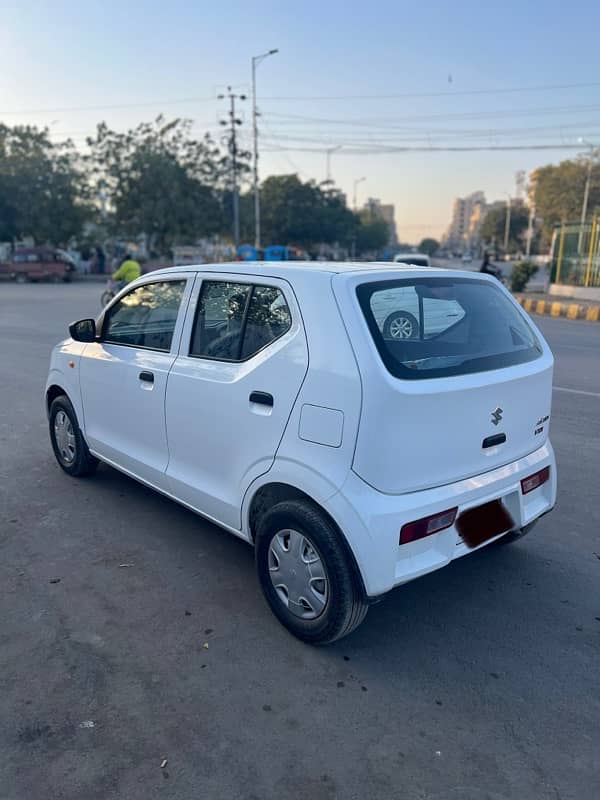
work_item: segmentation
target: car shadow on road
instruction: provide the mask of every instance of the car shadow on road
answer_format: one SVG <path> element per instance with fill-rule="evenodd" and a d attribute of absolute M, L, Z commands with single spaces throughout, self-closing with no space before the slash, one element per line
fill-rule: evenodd
<path fill-rule="evenodd" d="M 549 586 L 560 587 L 562 568 L 535 542 L 534 533 L 511 545 L 494 544 L 456 561 L 440 570 L 396 589 L 372 606 L 364 623 L 349 637 L 317 651 L 320 661 L 338 660 L 344 656 L 361 662 L 363 672 L 376 674 L 386 668 L 413 670 L 417 667 L 438 677 L 438 667 L 443 661 L 446 678 L 462 679 L 469 664 L 489 665 L 488 674 L 497 675 L 518 657 L 522 665 L 537 663 L 532 641 L 539 647 L 539 633 L 547 633 L 550 643 L 556 626 L 569 619 L 568 601 L 562 600 L 562 595 L 547 591 Z M 95 491 L 112 496 L 116 494 L 127 498 L 125 517 L 140 521 L 140 512 L 154 523 L 141 534 L 160 541 L 162 559 L 178 561 L 178 569 L 191 570 L 200 547 L 208 567 L 217 575 L 227 572 L 238 585 L 246 586 L 243 612 L 257 618 L 270 615 L 261 598 L 254 572 L 253 551 L 247 544 L 171 500 L 102 464 L 93 482 Z M 274 621 L 265 628 L 281 636 L 281 648 L 306 647 L 296 641 Z"/>

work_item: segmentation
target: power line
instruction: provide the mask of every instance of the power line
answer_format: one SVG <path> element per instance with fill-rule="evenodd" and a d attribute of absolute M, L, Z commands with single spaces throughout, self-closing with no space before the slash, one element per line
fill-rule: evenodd
<path fill-rule="evenodd" d="M 519 93 L 542 91 L 571 90 L 571 89 L 599 87 L 600 82 L 528 86 L 490 89 L 479 89 L 451 91 L 425 92 L 413 92 L 386 94 L 349 95 L 298 95 L 265 97 L 264 100 L 279 101 L 297 101 L 308 100 L 313 101 L 360 100 L 399 99 L 412 98 L 469 96 L 478 95 Z"/>
<path fill-rule="evenodd" d="M 410 92 L 386 94 L 348 95 L 313 95 L 265 96 L 263 100 L 274 101 L 284 101 L 321 100 L 325 101 L 344 100 L 378 100 L 385 99 L 426 98 L 488 95 L 566 90 L 600 87 L 600 82 L 525 86 L 517 87 L 495 88 L 430 92 Z M 6 115 L 87 112 L 85 111 L 118 110 L 189 103 L 195 103 L 214 102 L 216 96 L 192 96 L 173 99 L 150 100 L 136 103 L 122 103 L 44 108 L 0 110 L 0 114 Z"/>
<path fill-rule="evenodd" d="M 404 115 L 399 119 L 386 120 L 382 121 L 361 118 L 353 119 L 326 118 L 292 114 L 278 114 L 274 112 L 269 112 L 269 116 L 276 117 L 285 125 L 288 120 L 295 124 L 311 124 L 315 122 L 334 125 L 350 125 L 387 128 L 402 127 L 405 121 L 418 121 L 439 120 L 484 119 L 500 116 L 504 118 L 515 116 L 526 116 L 549 115 L 563 113 L 578 113 L 586 111 L 600 111 L 600 105 L 576 105 L 572 106 L 546 107 L 530 109 L 507 109 L 491 111 L 487 111 L 417 115 Z"/>
<path fill-rule="evenodd" d="M 581 150 L 581 144 L 572 144 L 554 143 L 552 144 L 497 145 L 457 146 L 418 145 L 400 146 L 383 145 L 375 150 L 370 145 L 362 149 L 355 147 L 344 147 L 341 153 L 348 155 L 371 155 L 413 152 L 474 152 L 497 151 L 558 150 Z M 272 143 L 271 147 L 265 147 L 264 149 L 271 152 L 289 151 L 294 152 L 308 152 L 323 153 L 323 148 L 295 147 L 278 147 Z"/>
<path fill-rule="evenodd" d="M 32 109 L 10 110 L 4 110 L 0 111 L 0 115 L 42 114 L 51 113 L 66 113 L 109 110 L 118 110 L 139 108 L 155 106 L 174 105 L 186 103 L 198 103 L 215 101 L 216 97 L 190 97 L 177 99 L 148 101 L 139 103 L 115 104 L 84 106 L 73 106 L 69 107 Z"/>

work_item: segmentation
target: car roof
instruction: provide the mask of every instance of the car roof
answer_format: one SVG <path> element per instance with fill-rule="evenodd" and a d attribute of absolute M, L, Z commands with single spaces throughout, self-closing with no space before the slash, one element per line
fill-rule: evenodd
<path fill-rule="evenodd" d="M 233 262 L 177 266 L 151 271 L 144 276 L 167 275 L 172 273 L 191 272 L 209 272 L 237 274 L 254 276 L 262 274 L 266 276 L 285 278 L 292 275 L 329 274 L 351 274 L 380 272 L 383 270 L 393 272 L 411 272 L 422 273 L 429 276 L 436 273 L 432 268 L 415 267 L 408 264 L 389 262 L 327 262 L 305 261 L 241 261 Z M 445 272 L 457 270 L 440 270 Z"/>

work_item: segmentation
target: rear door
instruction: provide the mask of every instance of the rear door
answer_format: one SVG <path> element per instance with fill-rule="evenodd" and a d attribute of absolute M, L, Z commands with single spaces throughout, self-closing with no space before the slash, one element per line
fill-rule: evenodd
<path fill-rule="evenodd" d="M 170 458 L 167 473 L 171 492 L 186 503 L 212 518 L 231 527 L 241 528 L 241 503 L 248 484 L 271 467 L 308 366 L 308 349 L 297 303 L 289 283 L 275 279 L 206 274 L 198 280 L 187 317 L 179 355 L 170 372 L 166 400 L 166 417 Z"/>
<path fill-rule="evenodd" d="M 334 288 L 344 315 L 352 317 L 353 342 L 362 378 L 363 403 L 353 469 L 372 486 L 385 493 L 402 493 L 438 486 L 476 475 L 513 461 L 541 447 L 548 437 L 553 358 L 545 342 L 505 291 L 492 279 L 455 277 L 447 273 L 436 276 L 377 280 L 354 276 L 335 276 Z M 380 306 L 418 310 L 418 337 L 396 340 L 386 332 Z"/>
<path fill-rule="evenodd" d="M 80 361 L 80 382 L 86 436 L 90 449 L 99 455 L 160 488 L 164 488 L 168 454 L 164 410 L 168 373 L 176 357 L 185 309 L 193 281 L 193 274 L 184 273 L 144 283 L 130 290 L 106 311 L 100 341 L 88 344 Z"/>

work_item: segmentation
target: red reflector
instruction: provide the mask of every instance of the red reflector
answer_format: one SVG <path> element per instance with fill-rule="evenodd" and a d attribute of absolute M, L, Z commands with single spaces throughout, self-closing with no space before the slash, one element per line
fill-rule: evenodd
<path fill-rule="evenodd" d="M 532 491 L 548 481 L 550 473 L 550 467 L 548 466 L 521 480 L 521 485 L 522 493 L 526 494 Z"/>
<path fill-rule="evenodd" d="M 402 544 L 408 543 L 428 536 L 452 526 L 455 520 L 458 508 L 453 508 L 437 513 L 403 525 L 401 529 L 399 543 Z"/>

